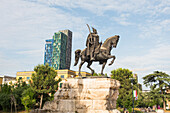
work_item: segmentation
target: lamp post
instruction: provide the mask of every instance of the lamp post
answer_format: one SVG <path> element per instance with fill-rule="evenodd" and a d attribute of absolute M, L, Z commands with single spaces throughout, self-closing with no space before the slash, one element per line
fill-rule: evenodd
<path fill-rule="evenodd" d="M 134 103 L 133 90 L 133 82 L 135 79 L 134 78 L 130 78 L 132 87 L 132 96 L 133 108 L 133 113 L 134 113 Z"/>

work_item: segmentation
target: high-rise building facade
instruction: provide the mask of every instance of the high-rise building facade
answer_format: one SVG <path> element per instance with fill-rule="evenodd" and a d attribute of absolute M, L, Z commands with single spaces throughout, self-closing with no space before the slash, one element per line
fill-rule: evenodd
<path fill-rule="evenodd" d="M 61 31 L 60 31 L 56 33 L 54 33 L 53 38 L 51 40 L 51 47 L 50 45 L 47 45 L 47 39 L 46 41 L 46 45 L 47 47 L 49 46 L 52 48 L 49 48 L 51 50 L 47 50 L 51 52 L 51 55 L 45 55 L 47 54 L 46 50 L 45 51 L 44 64 L 47 63 L 56 70 L 65 69 L 70 69 L 71 59 L 72 42 L 72 32 L 69 30 L 63 30 Z M 51 61 L 52 62 L 47 62 L 47 61 Z M 46 49 L 47 49 L 46 46 L 45 49 Z"/>
<path fill-rule="evenodd" d="M 47 41 L 46 39 L 45 47 L 44 60 L 44 64 L 48 63 L 50 67 L 51 65 L 52 67 L 52 53 L 53 49 L 52 42 L 53 44 L 53 39 L 48 39 Z"/>
<path fill-rule="evenodd" d="M 71 62 L 71 58 L 72 46 L 72 32 L 69 30 L 61 30 L 58 32 L 60 32 L 64 33 L 67 37 L 67 42 L 66 55 L 66 69 L 70 69 Z"/>
<path fill-rule="evenodd" d="M 64 33 L 60 32 L 56 33 L 54 33 L 53 40 L 53 48 L 52 63 L 52 67 L 56 70 L 62 69 L 66 69 L 66 57 L 67 41 L 67 37 Z"/>

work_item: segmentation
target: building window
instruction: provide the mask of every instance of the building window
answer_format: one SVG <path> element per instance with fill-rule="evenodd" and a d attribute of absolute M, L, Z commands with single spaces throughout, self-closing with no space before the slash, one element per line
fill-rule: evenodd
<path fill-rule="evenodd" d="M 31 77 L 27 77 L 27 80 L 31 79 L 29 78 Z"/>
<path fill-rule="evenodd" d="M 19 77 L 19 79 L 22 79 L 22 77 Z"/>
<path fill-rule="evenodd" d="M 59 87 L 62 88 L 63 83 L 60 83 Z"/>
<path fill-rule="evenodd" d="M 64 78 L 64 75 L 61 75 L 61 78 Z"/>

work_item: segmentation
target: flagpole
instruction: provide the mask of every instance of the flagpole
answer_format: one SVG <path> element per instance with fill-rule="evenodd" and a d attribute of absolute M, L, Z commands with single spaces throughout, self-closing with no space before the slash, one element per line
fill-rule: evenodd
<path fill-rule="evenodd" d="M 133 108 L 133 113 L 134 113 L 134 104 L 133 91 L 133 82 L 134 78 L 130 78 L 132 86 L 132 96 Z"/>
<path fill-rule="evenodd" d="M 134 113 L 134 102 L 133 91 L 133 82 L 132 84 L 132 95 L 133 107 L 133 113 Z"/>

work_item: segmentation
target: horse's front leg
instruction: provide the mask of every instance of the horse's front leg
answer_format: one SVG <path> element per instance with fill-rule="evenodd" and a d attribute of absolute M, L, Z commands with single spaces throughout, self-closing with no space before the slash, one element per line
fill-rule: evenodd
<path fill-rule="evenodd" d="M 117 58 L 114 56 L 109 55 L 111 59 L 112 58 L 113 58 L 111 62 L 110 64 L 109 62 L 109 66 L 113 64 L 115 59 Z"/>
<path fill-rule="evenodd" d="M 108 61 L 104 62 L 103 63 L 101 73 L 101 75 L 104 75 L 103 72 L 104 69 L 107 62 Z"/>
<path fill-rule="evenodd" d="M 81 68 L 84 63 L 85 63 L 85 61 L 81 61 L 80 65 L 79 66 L 79 76 L 82 77 L 81 72 Z"/>
<path fill-rule="evenodd" d="M 88 67 L 91 71 L 92 77 L 94 73 L 94 70 L 90 67 L 92 63 L 93 62 L 88 62 L 87 68 Z"/>
<path fill-rule="evenodd" d="M 113 58 L 110 64 L 109 65 L 109 66 L 113 64 L 115 59 L 116 59 L 116 57 L 108 54 L 102 53 L 103 56 L 107 59 Z"/>

